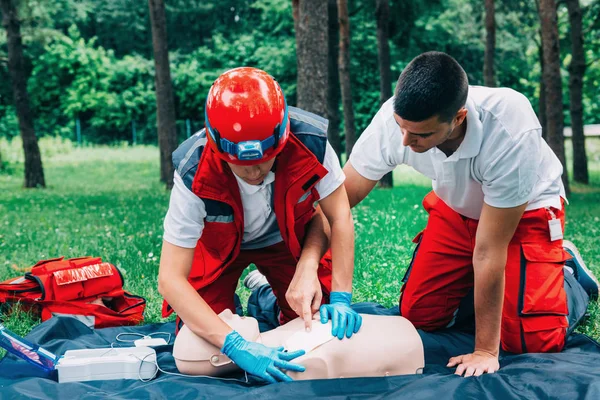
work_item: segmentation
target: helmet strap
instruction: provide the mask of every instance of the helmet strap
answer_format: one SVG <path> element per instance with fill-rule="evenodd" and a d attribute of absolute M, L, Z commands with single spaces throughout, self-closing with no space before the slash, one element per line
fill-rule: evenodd
<path fill-rule="evenodd" d="M 217 149 L 219 152 L 223 152 L 223 149 L 221 145 L 221 141 L 220 134 L 218 130 L 214 128 L 211 128 L 212 131 L 214 135 L 214 139 Z"/>
<path fill-rule="evenodd" d="M 285 110 L 283 118 L 283 120 L 278 124 L 276 126 L 273 133 L 274 141 L 273 147 L 275 150 L 278 146 L 281 138 L 282 132 L 282 128 L 284 128 L 283 130 L 283 134 L 285 134 L 285 125 L 290 122 L 288 122 L 288 111 L 287 102 L 284 95 L 284 104 Z"/>
<path fill-rule="evenodd" d="M 212 136 L 218 152 L 222 153 L 223 149 L 221 144 L 221 140 L 219 131 L 215 128 L 212 127 L 208 118 L 207 110 L 208 104 L 208 98 L 205 104 L 205 122 L 206 128 L 208 132 L 208 135 Z"/>
<path fill-rule="evenodd" d="M 273 150 L 277 148 L 279 144 L 280 134 L 280 130 L 281 124 L 277 124 L 274 130 L 273 136 L 274 138 Z"/>

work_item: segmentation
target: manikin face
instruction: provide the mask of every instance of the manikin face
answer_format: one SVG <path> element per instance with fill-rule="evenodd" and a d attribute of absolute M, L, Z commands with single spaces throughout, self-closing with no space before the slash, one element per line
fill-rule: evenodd
<path fill-rule="evenodd" d="M 244 320 L 246 319 L 246 317 L 238 316 L 240 315 L 233 313 L 230 309 L 226 309 L 219 314 L 219 315 L 223 321 L 227 323 L 231 322 L 235 324 L 235 323 L 239 323 Z"/>
<path fill-rule="evenodd" d="M 448 140 L 458 139 L 462 132 L 459 128 L 464 121 L 467 113 L 466 109 L 462 107 L 450 122 L 444 122 L 440 121 L 437 115 L 422 121 L 416 122 L 403 119 L 394 112 L 394 117 L 401 130 L 403 137 L 403 145 L 418 153 L 423 153 L 434 147 L 438 147 Z"/>
<path fill-rule="evenodd" d="M 175 344 L 173 352 L 175 358 L 187 361 L 209 361 L 213 355 L 218 355 L 220 350 L 214 345 L 194 334 L 187 325 L 184 325 L 178 335 L 178 339 Z M 244 339 L 254 342 L 261 342 L 258 322 L 253 317 L 242 317 L 233 313 L 228 308 L 219 314 L 220 318 L 233 329 L 237 331 Z"/>
<path fill-rule="evenodd" d="M 238 165 L 227 162 L 233 173 L 250 185 L 260 185 L 271 169 L 275 161 L 276 157 L 274 157 L 269 160 L 263 163 L 247 166 Z"/>
<path fill-rule="evenodd" d="M 246 339 L 252 341 L 260 341 L 259 336 L 258 323 L 254 318 L 250 317 L 242 317 L 228 309 L 226 309 L 219 314 L 220 318 L 232 328 L 242 335 Z"/>

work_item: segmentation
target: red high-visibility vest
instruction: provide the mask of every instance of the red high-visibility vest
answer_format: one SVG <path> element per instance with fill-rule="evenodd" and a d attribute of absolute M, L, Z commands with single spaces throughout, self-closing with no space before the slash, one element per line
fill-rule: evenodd
<path fill-rule="evenodd" d="M 205 147 L 202 151 L 190 189 L 204 201 L 207 212 L 202 235 L 196 247 L 192 266 L 188 280 L 196 290 L 203 288 L 215 281 L 239 254 L 244 230 L 243 208 L 237 181 L 228 166 L 216 156 L 211 148 Z M 324 154 L 326 143 L 325 133 L 318 145 L 311 141 L 310 146 L 322 146 L 322 149 L 309 149 L 293 132 L 282 152 L 277 156 L 273 194 L 274 210 L 282 238 L 293 256 L 298 259 L 300 255 L 306 226 L 315 212 L 315 203 L 320 198 L 315 186 L 328 172 L 314 153 Z M 330 249 L 323 258 L 320 267 L 331 269 L 331 254 Z M 163 304 L 163 317 L 170 315 L 173 311 L 166 301 Z M 205 136 L 201 133 L 196 140 L 205 140 Z"/>

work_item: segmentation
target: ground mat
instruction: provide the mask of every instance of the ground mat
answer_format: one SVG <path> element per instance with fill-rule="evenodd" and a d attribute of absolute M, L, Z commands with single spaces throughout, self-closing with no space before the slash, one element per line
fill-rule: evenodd
<path fill-rule="evenodd" d="M 255 382 L 245 383 L 205 378 L 193 378 L 174 376 L 161 373 L 152 381 L 122 380 L 95 381 L 78 383 L 58 383 L 55 374 L 46 375 L 35 367 L 11 354 L 0 361 L 0 398 L 61 399 L 90 399 L 95 398 L 133 399 L 180 398 L 244 398 L 269 399 L 322 397 L 339 398 L 409 398 L 413 399 L 442 398 L 478 399 L 489 398 L 516 399 L 521 398 L 600 399 L 600 345 L 586 336 L 579 334 L 572 335 L 565 350 L 558 354 L 505 355 L 501 357 L 501 370 L 497 373 L 476 378 L 464 378 L 453 375 L 452 370 L 444 367 L 448 357 L 470 349 L 474 340 L 470 334 L 457 331 L 446 331 L 433 334 L 421 333 L 426 349 L 426 366 L 424 375 L 372 378 L 320 380 L 264 385 Z M 130 332 L 145 334 L 174 331 L 174 323 L 92 330 L 74 318 L 55 317 L 33 329 L 26 338 L 59 355 L 70 349 L 110 347 L 119 333 Z M 170 345 L 156 348 L 159 364 L 163 370 L 176 372 Z M 390 313 L 381 307 L 371 307 L 371 313 Z"/>

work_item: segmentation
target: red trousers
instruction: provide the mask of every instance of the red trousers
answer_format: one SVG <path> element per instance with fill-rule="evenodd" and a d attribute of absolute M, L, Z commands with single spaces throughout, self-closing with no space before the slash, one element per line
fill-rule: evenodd
<path fill-rule="evenodd" d="M 227 308 L 235 313 L 234 294 L 239 280 L 245 268 L 254 263 L 259 271 L 266 277 L 273 290 L 281 311 L 279 320 L 281 324 L 285 323 L 298 316 L 290 307 L 285 296 L 296 269 L 297 262 L 288 249 L 284 242 L 264 248 L 252 250 L 242 250 L 233 263 L 229 265 L 216 281 L 198 291 L 201 297 L 207 302 L 214 312 L 218 314 Z M 332 280 L 331 271 L 331 265 L 320 265 L 318 274 L 323 294 L 322 304 L 328 303 Z M 330 260 L 324 261 L 320 263 L 330 263 Z M 177 326 L 181 324 L 178 317 Z"/>
<path fill-rule="evenodd" d="M 508 247 L 501 329 L 501 345 L 504 350 L 515 353 L 536 352 L 560 352 L 565 344 L 568 311 L 563 272 L 564 261 L 571 257 L 562 249 L 562 239 L 550 241 L 548 221 L 553 218 L 560 219 L 564 231 L 564 211 L 551 208 L 542 208 L 525 212 Z M 413 257 L 408 278 L 402 289 L 400 300 L 400 312 L 418 328 L 425 330 L 433 330 L 445 327 L 451 322 L 462 298 L 474 287 L 474 277 L 472 260 L 478 221 L 463 216 L 457 213 L 431 192 L 424 198 L 423 205 L 429 216 L 426 228 L 414 239 L 418 246 Z"/>

